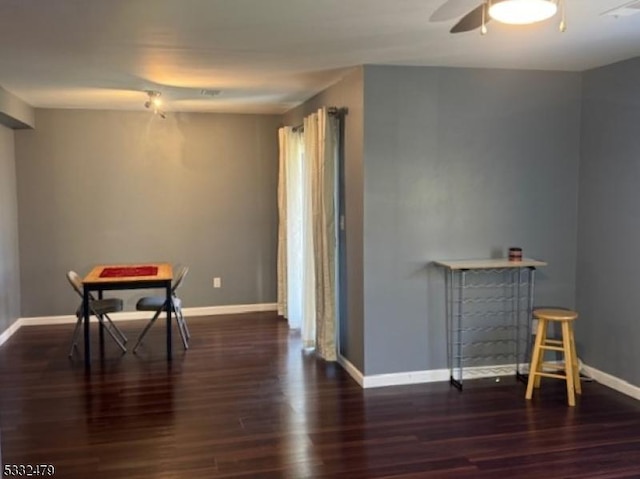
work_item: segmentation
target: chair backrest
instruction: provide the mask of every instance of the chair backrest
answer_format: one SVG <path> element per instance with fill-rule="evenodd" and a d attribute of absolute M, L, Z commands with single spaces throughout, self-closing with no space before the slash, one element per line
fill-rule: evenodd
<path fill-rule="evenodd" d="M 183 281 L 189 270 L 189 266 L 183 266 L 179 271 L 173 284 L 172 289 L 172 293 L 176 294 L 175 293 L 175 291 L 179 288 Z"/>
<path fill-rule="evenodd" d="M 83 286 L 82 281 L 78 274 L 74 271 L 67 271 L 67 278 L 69 282 L 73 288 L 82 299 L 83 297 Z"/>

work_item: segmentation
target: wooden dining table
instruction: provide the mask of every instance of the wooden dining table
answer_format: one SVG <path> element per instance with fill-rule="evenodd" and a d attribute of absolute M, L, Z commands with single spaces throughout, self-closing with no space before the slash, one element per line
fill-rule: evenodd
<path fill-rule="evenodd" d="M 128 290 L 161 288 L 165 289 L 167 304 L 171 301 L 171 291 L 173 276 L 173 269 L 170 263 L 145 263 L 143 264 L 106 264 L 96 265 L 86 276 L 83 280 L 83 311 L 84 333 L 84 357 L 86 370 L 90 369 L 91 362 L 90 341 L 90 325 L 89 321 L 90 313 L 89 302 L 92 292 L 97 292 L 100 299 L 102 299 L 104 291 L 113 290 Z M 166 337 L 167 359 L 172 360 L 172 337 L 171 308 L 166 308 Z"/>

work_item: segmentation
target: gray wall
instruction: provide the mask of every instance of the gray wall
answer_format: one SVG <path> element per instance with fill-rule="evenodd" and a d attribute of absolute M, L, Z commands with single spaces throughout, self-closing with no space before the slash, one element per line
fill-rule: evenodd
<path fill-rule="evenodd" d="M 14 149 L 14 131 L 0 125 L 0 333 L 10 326 L 14 321 L 20 317 L 20 298 L 21 294 L 20 285 L 19 256 L 18 229 L 18 211 L 16 187 L 16 171 Z"/>
<path fill-rule="evenodd" d="M 192 269 L 180 293 L 188 307 L 275 302 L 277 219 L 276 191 L 277 183 L 277 128 L 280 123 L 280 116 L 195 114 L 168 114 L 166 121 L 147 112 L 67 110 L 36 110 L 36 130 L 15 132 L 18 186 L 20 253 L 22 277 L 22 316 L 73 314 L 77 299 L 65 279 L 65 271 L 73 269 L 84 275 L 95 263 L 165 261 L 189 265 Z M 212 289 L 213 276 L 222 277 L 222 289 Z M 130 309 L 134 303 L 132 294 L 127 301 Z"/>
<path fill-rule="evenodd" d="M 345 195 L 346 266 L 347 270 L 347 317 L 342 319 L 340 326 L 340 354 L 346 358 L 360 370 L 364 371 L 364 341 L 363 288 L 363 241 L 362 237 L 363 225 L 363 68 L 359 67 L 350 72 L 340 81 L 285 115 L 284 120 L 285 124 L 293 126 L 301 124 L 305 116 L 324 106 L 346 107 L 350 111 L 344 118 L 344 127 Z"/>
<path fill-rule="evenodd" d="M 580 315 L 576 330 L 578 353 L 586 364 L 640 386 L 640 350 L 637 346 L 640 333 L 637 298 L 639 281 L 640 257 L 636 251 L 640 242 L 640 85 L 640 58 L 583 73 L 582 148 L 580 179 L 579 224 L 577 277 L 577 305 Z"/>
<path fill-rule="evenodd" d="M 443 274 L 426 264 L 439 259 L 482 258 L 505 254 L 508 246 L 522 246 L 526 256 L 546 260 L 550 266 L 539 270 L 536 294 L 537 305 L 574 306 L 575 284 L 581 81 L 579 74 L 525 71 L 366 66 L 364 80 L 364 267 L 365 371 L 366 375 L 446 368 Z"/>

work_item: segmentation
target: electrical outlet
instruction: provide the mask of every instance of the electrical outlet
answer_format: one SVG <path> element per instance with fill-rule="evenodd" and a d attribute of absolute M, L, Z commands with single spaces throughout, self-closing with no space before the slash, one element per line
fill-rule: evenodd
<path fill-rule="evenodd" d="M 221 288 L 221 278 L 219 277 L 214 277 L 213 280 L 213 287 L 216 288 Z"/>

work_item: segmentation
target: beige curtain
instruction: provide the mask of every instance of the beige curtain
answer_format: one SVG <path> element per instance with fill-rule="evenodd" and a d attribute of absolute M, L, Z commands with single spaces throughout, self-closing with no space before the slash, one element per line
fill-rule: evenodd
<path fill-rule="evenodd" d="M 314 250 L 315 246 L 313 220 L 314 216 L 313 193 L 313 186 L 315 179 L 316 158 L 317 152 L 317 122 L 311 121 L 309 116 L 303 122 L 304 131 L 303 138 L 302 212 L 303 220 L 302 228 L 303 234 L 303 263 L 301 283 L 303 292 L 301 334 L 304 348 L 311 348 L 316 347 L 316 267 Z"/>
<path fill-rule="evenodd" d="M 336 222 L 335 213 L 337 141 L 337 123 L 334 117 L 329 115 L 325 107 L 304 119 L 304 136 L 305 166 L 308 170 L 306 175 L 311 195 L 310 204 L 312 224 L 313 258 L 313 278 L 315 285 L 315 345 L 317 354 L 325 360 L 333 361 L 337 358 L 336 343 Z"/>
<path fill-rule="evenodd" d="M 279 128 L 278 134 L 279 144 L 279 167 L 278 190 L 278 214 L 279 218 L 278 229 L 277 264 L 277 311 L 279 315 L 287 317 L 287 210 L 287 189 L 286 172 L 287 144 L 288 144 L 287 137 L 290 133 L 291 129 L 287 127 Z"/>
<path fill-rule="evenodd" d="M 308 298 L 314 298 L 313 283 L 303 289 L 305 277 L 305 256 L 312 254 L 312 246 L 307 245 L 311 236 L 310 220 L 306 220 L 303 208 L 304 204 L 303 138 L 302 133 L 289 127 L 284 127 L 279 130 L 279 145 L 280 149 L 279 162 L 278 202 L 279 220 L 278 232 L 277 291 L 278 313 L 287 318 L 290 328 L 302 330 L 304 336 L 303 321 L 311 322 L 314 318 L 306 319 L 313 311 L 313 306 L 307 307 Z M 311 313 L 305 313 L 306 309 L 311 309 Z"/>

